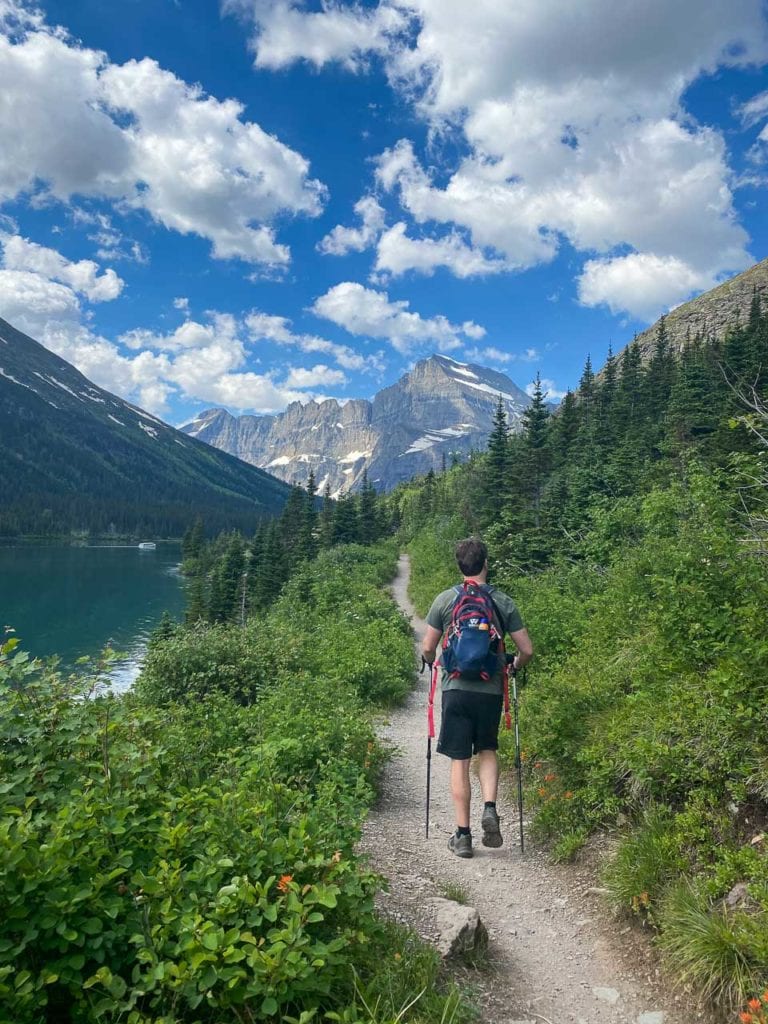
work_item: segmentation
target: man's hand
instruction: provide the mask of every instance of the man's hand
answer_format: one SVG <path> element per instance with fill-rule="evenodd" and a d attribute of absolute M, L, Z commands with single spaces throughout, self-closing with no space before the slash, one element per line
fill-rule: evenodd
<path fill-rule="evenodd" d="M 429 661 L 422 655 L 422 662 L 420 672 L 421 674 L 427 667 L 431 672 L 433 665 L 433 661 Z"/>

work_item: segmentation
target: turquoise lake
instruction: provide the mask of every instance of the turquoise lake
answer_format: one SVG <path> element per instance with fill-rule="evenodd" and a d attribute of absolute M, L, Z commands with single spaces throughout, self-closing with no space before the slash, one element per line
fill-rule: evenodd
<path fill-rule="evenodd" d="M 138 673 L 149 635 L 166 610 L 175 618 L 182 618 L 185 602 L 184 583 L 179 573 L 180 547 L 174 544 L 160 544 L 152 551 L 139 550 L 137 546 L 77 546 L 32 544 L 0 547 L 0 628 L 11 625 L 20 639 L 22 648 L 39 657 L 59 655 L 67 667 L 82 655 L 95 655 L 108 644 L 126 656 L 111 673 L 114 687 L 120 690 L 130 685 Z"/>

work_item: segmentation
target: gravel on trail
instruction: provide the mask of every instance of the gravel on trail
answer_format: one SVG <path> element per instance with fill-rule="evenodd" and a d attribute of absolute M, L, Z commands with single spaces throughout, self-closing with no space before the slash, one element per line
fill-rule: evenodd
<path fill-rule="evenodd" d="M 479 820 L 483 805 L 477 778 L 473 778 L 472 814 L 474 858 L 459 860 L 446 847 L 455 823 L 449 794 L 448 759 L 433 752 L 429 840 L 425 838 L 426 740 L 426 699 L 428 684 L 425 673 L 404 704 L 380 725 L 380 735 L 396 752 L 385 768 L 381 797 L 366 822 L 361 846 L 375 869 L 390 880 L 389 892 L 380 895 L 381 912 L 407 925 L 431 943 L 438 939 L 432 898 L 449 895 L 452 887 L 460 887 L 488 930 L 490 942 L 483 964 L 473 967 L 456 963 L 451 969 L 458 982 L 468 989 L 486 1024 L 517 1024 L 521 1021 L 577 1024 L 689 1024 L 698 1014 L 682 996 L 673 994 L 663 982 L 653 950 L 637 927 L 612 917 L 601 896 L 591 868 L 554 865 L 528 840 L 524 857 L 520 854 L 515 786 L 504 783 L 498 799 L 505 845 L 495 851 L 481 846 Z M 411 622 L 418 641 L 426 625 L 416 614 L 407 593 L 410 570 L 408 556 L 402 555 L 392 587 L 393 596 Z"/>

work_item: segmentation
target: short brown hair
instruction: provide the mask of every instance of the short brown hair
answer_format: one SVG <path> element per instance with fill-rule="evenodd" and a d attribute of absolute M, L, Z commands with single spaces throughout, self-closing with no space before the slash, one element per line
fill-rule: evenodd
<path fill-rule="evenodd" d="M 488 549 L 484 542 L 478 537 L 469 537 L 458 542 L 455 549 L 455 556 L 460 570 L 467 577 L 482 571 L 488 556 Z"/>

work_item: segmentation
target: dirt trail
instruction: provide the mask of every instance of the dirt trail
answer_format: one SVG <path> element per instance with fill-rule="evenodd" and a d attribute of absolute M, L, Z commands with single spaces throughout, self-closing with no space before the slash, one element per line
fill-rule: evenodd
<path fill-rule="evenodd" d="M 488 970 L 467 970 L 463 978 L 473 987 L 483 1021 L 494 1024 L 544 1020 L 556 1024 L 689 1024 L 695 1014 L 682 1012 L 680 1001 L 664 990 L 647 943 L 623 922 L 611 921 L 598 895 L 587 892 L 595 883 L 588 870 L 553 866 L 530 843 L 521 858 L 517 829 L 515 795 L 511 787 L 498 798 L 505 840 L 501 850 L 488 850 L 479 843 L 479 817 L 482 807 L 478 783 L 474 778 L 472 812 L 475 854 L 472 860 L 458 860 L 445 845 L 454 825 L 448 786 L 448 759 L 433 753 L 430 839 L 425 839 L 426 703 L 427 680 L 424 676 L 405 704 L 392 715 L 380 734 L 399 751 L 386 768 L 382 798 L 368 820 L 362 843 L 375 868 L 390 880 L 391 892 L 383 897 L 386 913 L 408 924 L 427 939 L 435 933 L 428 897 L 442 895 L 447 883 L 460 884 L 490 933 Z M 410 566 L 407 556 L 401 556 L 392 592 L 420 638 L 425 626 L 416 615 L 407 594 Z"/>

